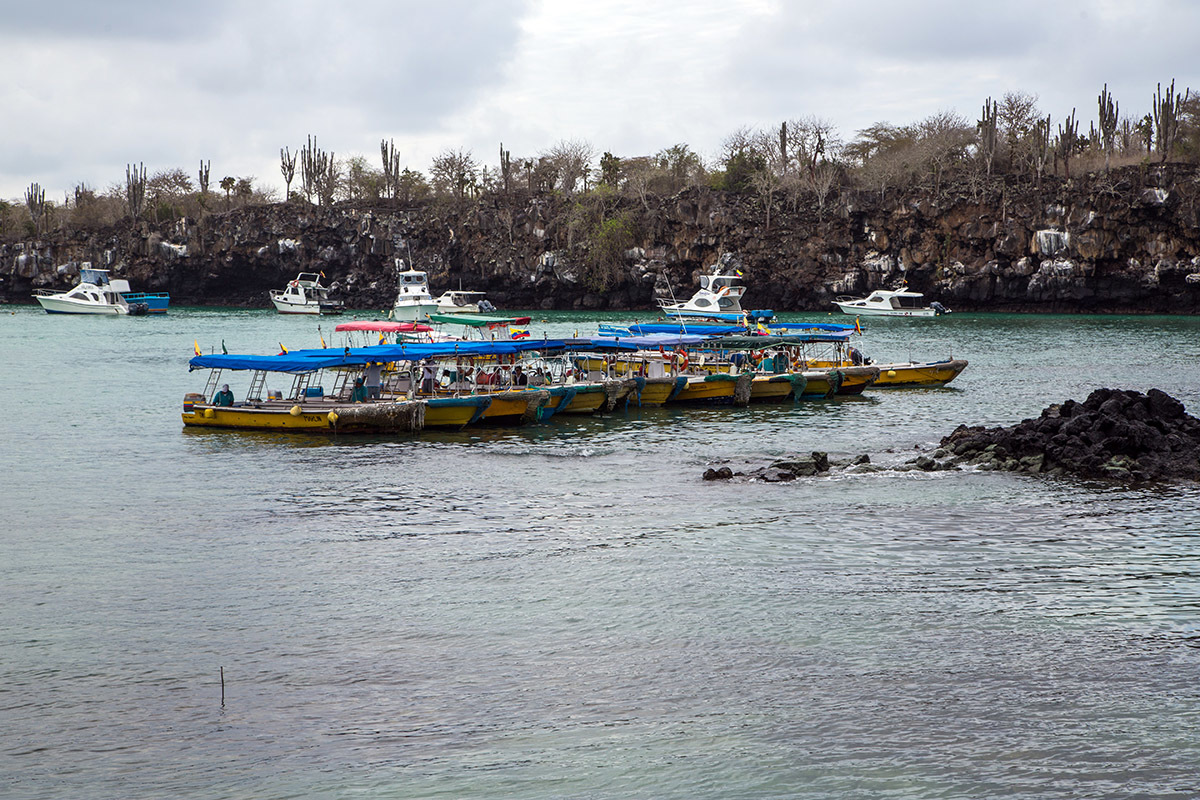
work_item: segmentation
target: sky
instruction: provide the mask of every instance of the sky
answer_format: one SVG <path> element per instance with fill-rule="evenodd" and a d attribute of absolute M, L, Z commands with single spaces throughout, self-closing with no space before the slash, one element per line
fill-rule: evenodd
<path fill-rule="evenodd" d="M 985 99 L 1016 90 L 1038 96 L 1038 107 L 1058 123 L 1076 108 L 1083 132 L 1096 117 L 1098 93 L 1106 83 L 1126 116 L 1148 113 L 1157 83 L 1200 89 L 1200 3 L 1195 0 L 1009 0 L 1000 4 L 950 0 L 442 0 L 436 3 L 401 0 L 204 0 L 188 3 L 165 0 L 0 0 L 0 198 L 20 201 L 34 181 L 58 204 L 81 183 L 99 192 L 124 183 L 127 164 L 144 163 L 148 174 L 179 168 L 195 176 L 202 160 L 210 163 L 213 188 L 223 176 L 248 177 L 283 194 L 279 150 L 299 151 L 309 135 L 339 158 L 360 154 L 378 168 L 381 139 L 393 140 L 404 167 L 425 172 L 434 157 L 447 149 L 470 151 L 483 165 L 496 166 L 501 142 L 514 158 L 537 156 L 562 141 L 583 141 L 621 157 L 648 155 L 682 141 L 711 162 L 728 136 L 743 127 L 778 129 L 780 122 L 814 116 L 834 124 L 845 141 L 877 121 L 904 125 L 950 109 L 975 122 Z"/>

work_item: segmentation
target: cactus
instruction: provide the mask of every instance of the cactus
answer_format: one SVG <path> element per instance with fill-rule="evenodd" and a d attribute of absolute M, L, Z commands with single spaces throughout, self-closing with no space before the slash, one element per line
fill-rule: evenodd
<path fill-rule="evenodd" d="M 1183 97 L 1175 93 L 1175 82 L 1173 78 L 1165 98 L 1161 91 L 1161 83 L 1158 84 L 1156 94 L 1152 97 L 1153 109 L 1153 126 L 1156 144 L 1160 154 L 1160 162 L 1166 162 L 1178 133 L 1180 109 L 1187 101 L 1191 89 L 1186 89 Z"/>
<path fill-rule="evenodd" d="M 997 130 L 998 108 L 996 103 L 989 97 L 985 101 L 982 111 L 982 116 L 977 125 L 977 129 L 980 135 L 980 148 L 985 160 L 987 178 L 991 176 L 992 166 L 997 148 Z"/>
<path fill-rule="evenodd" d="M 1119 104 L 1115 103 L 1112 97 L 1107 90 L 1106 82 L 1098 99 L 1099 109 L 1099 128 L 1105 154 L 1105 170 L 1108 171 L 1110 167 L 1110 158 L 1114 145 L 1119 119 Z"/>
<path fill-rule="evenodd" d="M 199 171 L 198 175 L 200 188 L 202 197 L 207 194 L 210 181 L 210 174 L 211 160 L 207 162 L 201 160 L 199 166 Z"/>
<path fill-rule="evenodd" d="M 1058 129 L 1058 135 L 1056 139 L 1056 155 L 1063 160 L 1066 179 L 1070 179 L 1069 163 L 1070 157 L 1078 150 L 1080 143 L 1078 132 L 1078 121 L 1075 117 L 1076 111 L 1073 107 L 1071 114 Z"/>
<path fill-rule="evenodd" d="M 35 231 L 35 235 L 40 234 L 41 222 L 46 210 L 45 195 L 44 189 L 38 183 L 34 182 L 30 186 L 25 193 L 25 201 L 34 224 Z"/>
<path fill-rule="evenodd" d="M 381 141 L 381 158 L 383 167 L 384 189 L 385 195 L 393 199 L 398 195 L 400 176 L 400 161 L 394 145 L 394 140 Z"/>
<path fill-rule="evenodd" d="M 311 203 L 313 195 L 317 196 L 318 204 L 331 203 L 336 174 L 336 167 L 332 153 L 327 153 L 318 148 L 316 137 L 309 135 L 306 145 L 300 153 L 303 192 Z"/>
<path fill-rule="evenodd" d="M 285 180 L 285 202 L 290 196 L 290 183 L 294 180 L 297 154 L 291 154 L 289 148 L 286 147 L 280 150 L 281 166 L 281 173 Z"/>
<path fill-rule="evenodd" d="M 136 220 L 141 214 L 144 207 L 146 182 L 146 172 L 143 162 L 136 167 L 127 164 L 126 187 L 126 201 L 132 218 Z"/>

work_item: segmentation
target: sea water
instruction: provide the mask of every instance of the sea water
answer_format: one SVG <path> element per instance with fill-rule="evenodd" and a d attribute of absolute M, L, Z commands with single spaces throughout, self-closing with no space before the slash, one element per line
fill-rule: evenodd
<path fill-rule="evenodd" d="M 806 798 L 1197 797 L 1200 787 L 1200 489 L 1181 485 L 1131 487 L 968 470 L 926 473 L 895 469 L 961 424 L 1012 424 L 1100 386 L 1165 390 L 1200 414 L 1200 318 L 956 314 L 931 320 L 870 320 L 858 346 L 879 361 L 968 358 L 969 368 L 947 388 L 871 391 L 861 396 L 730 409 L 627 409 L 594 418 L 560 417 L 536 426 L 389 437 L 333 437 L 183 429 L 182 395 L 203 389 L 205 373 L 186 370 L 192 350 L 266 353 L 340 341 L 335 318 L 294 318 L 263 311 L 173 308 L 165 318 L 51 317 L 32 307 L 0 307 L 0 796 L 7 798 L 802 797 Z M 827 475 L 783 484 L 702 482 L 706 466 L 751 464 L 815 450 L 870 456 L 881 472 Z M 634 315 L 536 314 L 532 335 L 568 335 Z M 245 376 L 224 373 L 241 399 Z"/>

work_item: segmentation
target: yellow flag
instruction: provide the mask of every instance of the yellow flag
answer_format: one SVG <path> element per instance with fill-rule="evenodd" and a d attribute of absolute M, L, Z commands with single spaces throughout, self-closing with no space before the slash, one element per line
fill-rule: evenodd
<path fill-rule="evenodd" d="M 196 356 L 201 356 L 202 354 L 198 344 L 198 340 L 194 340 L 194 352 Z"/>

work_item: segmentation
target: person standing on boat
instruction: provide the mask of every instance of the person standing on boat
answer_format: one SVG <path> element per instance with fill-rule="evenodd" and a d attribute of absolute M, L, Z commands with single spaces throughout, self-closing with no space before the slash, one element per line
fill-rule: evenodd
<path fill-rule="evenodd" d="M 434 391 L 435 368 L 433 362 L 426 359 L 423 363 L 422 372 L 421 389 L 424 394 L 432 394 Z"/>
<path fill-rule="evenodd" d="M 213 396 L 213 405 L 221 407 L 231 407 L 234 403 L 234 397 L 228 384 L 223 384 L 220 391 Z"/>
<path fill-rule="evenodd" d="M 366 387 L 364 385 L 362 377 L 355 379 L 354 387 L 350 399 L 352 403 L 366 402 L 368 398 L 368 392 Z"/>
<path fill-rule="evenodd" d="M 527 386 L 529 381 L 528 377 L 524 372 L 521 366 L 519 365 L 514 367 L 512 375 L 512 381 L 514 385 L 521 386 Z"/>
<path fill-rule="evenodd" d="M 372 363 L 367 366 L 365 374 L 365 384 L 368 397 L 372 399 L 379 399 L 381 396 L 383 363 Z"/>

